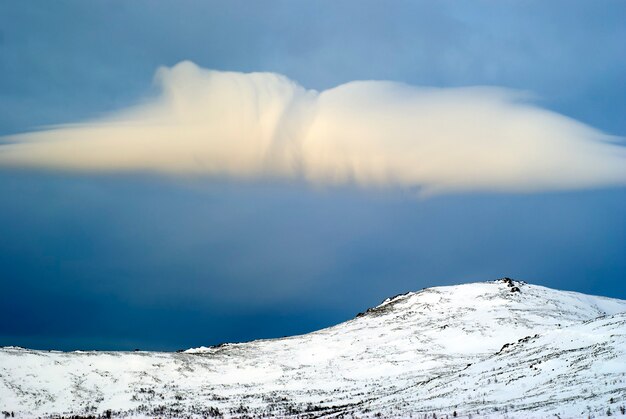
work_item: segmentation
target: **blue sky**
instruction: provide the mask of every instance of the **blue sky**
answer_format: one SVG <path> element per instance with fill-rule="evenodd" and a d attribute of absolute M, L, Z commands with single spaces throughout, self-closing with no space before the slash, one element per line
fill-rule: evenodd
<path fill-rule="evenodd" d="M 626 187 L 598 187 L 568 191 L 452 193 L 423 198 L 407 187 L 370 188 L 351 185 L 320 187 L 302 181 L 269 179 L 237 180 L 219 176 L 182 179 L 156 174 L 116 173 L 107 175 L 5 167 L 0 172 L 0 344 L 63 349 L 171 349 L 307 332 L 343 321 L 388 296 L 424 287 L 509 276 L 561 289 L 626 298 Z M 85 121 L 149 100 L 159 94 L 152 79 L 157 68 L 189 59 L 204 68 L 233 71 L 269 71 L 283 74 L 308 88 L 322 90 L 354 80 L 379 79 L 435 87 L 496 86 L 527 91 L 539 105 L 618 137 L 626 137 L 626 7 L 623 2 L 356 2 L 56 2 L 0 2 L 0 135 L 28 132 L 46 126 Z"/>

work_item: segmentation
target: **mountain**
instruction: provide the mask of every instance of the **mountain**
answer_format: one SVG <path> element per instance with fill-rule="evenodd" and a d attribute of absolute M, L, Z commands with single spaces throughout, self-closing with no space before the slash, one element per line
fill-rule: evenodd
<path fill-rule="evenodd" d="M 309 417 L 328 416 L 440 417 L 526 416 L 535 417 L 581 417 L 623 414 L 626 404 L 626 301 L 550 289 L 507 279 L 488 282 L 430 288 L 393 297 L 339 325 L 301 336 L 197 348 L 178 353 L 134 352 L 78 352 L 36 351 L 13 347 L 0 348 L 0 410 L 20 416 L 91 414 L 95 415 L 176 416 L 196 415 Z"/>

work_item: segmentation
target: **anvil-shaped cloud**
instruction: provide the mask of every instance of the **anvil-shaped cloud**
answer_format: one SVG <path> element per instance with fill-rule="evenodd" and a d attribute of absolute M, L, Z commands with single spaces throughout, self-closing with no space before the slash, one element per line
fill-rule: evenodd
<path fill-rule="evenodd" d="M 308 90 L 279 74 L 222 72 L 203 69 L 190 62 L 181 62 L 173 67 L 159 69 L 155 78 L 163 89 L 157 98 L 100 120 L 8 137 L 0 148 L 0 166 L 45 168 L 97 172 L 152 171 L 178 175 L 222 175 L 244 178 L 271 177 L 305 179 L 313 183 L 416 186 L 430 192 L 456 190 L 526 191 L 580 188 L 626 184 L 626 149 L 617 139 L 569 118 L 533 105 L 521 93 L 501 88 L 419 88 L 399 83 L 380 81 L 356 81 L 320 92 Z"/>

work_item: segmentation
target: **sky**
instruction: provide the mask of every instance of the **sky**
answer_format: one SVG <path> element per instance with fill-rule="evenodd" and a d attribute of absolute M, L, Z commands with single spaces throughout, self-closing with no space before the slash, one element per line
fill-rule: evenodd
<path fill-rule="evenodd" d="M 269 1 L 265 2 L 65 1 L 0 2 L 0 344 L 46 349 L 132 349 L 167 350 L 304 333 L 339 323 L 397 293 L 434 286 L 509 277 L 556 288 L 626 299 L 626 146 L 626 5 L 620 1 L 481 2 Z"/>

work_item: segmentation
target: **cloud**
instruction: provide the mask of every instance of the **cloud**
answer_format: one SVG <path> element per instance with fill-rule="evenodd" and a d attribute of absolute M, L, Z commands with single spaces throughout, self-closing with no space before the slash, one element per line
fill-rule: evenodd
<path fill-rule="evenodd" d="M 100 120 L 5 137 L 0 149 L 0 166 L 40 168 L 92 172 L 148 171 L 177 175 L 212 175 L 242 178 L 275 178 L 304 179 L 316 184 L 336 184 L 351 183 L 367 186 L 395 185 L 420 188 L 428 192 L 456 190 L 533 191 L 584 188 L 626 184 L 626 149 L 617 139 L 569 118 L 533 105 L 524 94 L 507 89 L 479 87 L 446 89 L 420 88 L 399 83 L 380 81 L 356 81 L 320 92 L 308 90 L 280 74 L 222 72 L 203 69 L 186 60 L 170 68 L 159 68 L 155 78 L 162 90 L 158 97 Z"/>

